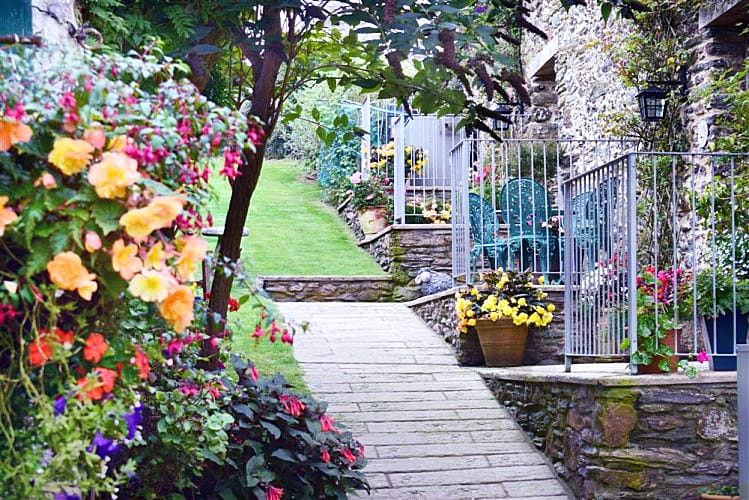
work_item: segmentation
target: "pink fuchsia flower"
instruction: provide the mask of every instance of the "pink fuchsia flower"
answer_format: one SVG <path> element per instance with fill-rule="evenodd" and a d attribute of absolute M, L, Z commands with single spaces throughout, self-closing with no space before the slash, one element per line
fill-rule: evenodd
<path fill-rule="evenodd" d="M 333 431 L 334 429 L 333 425 L 334 421 L 334 419 L 326 414 L 324 414 L 320 416 L 321 429 L 323 431 Z"/>
<path fill-rule="evenodd" d="M 262 337 L 265 335 L 265 331 L 263 329 L 260 324 L 257 324 L 252 336 L 256 338 Z"/>
<path fill-rule="evenodd" d="M 350 182 L 355 185 L 359 184 L 362 180 L 362 176 L 361 172 L 356 172 L 350 176 Z"/>
<path fill-rule="evenodd" d="M 701 363 L 709 361 L 709 357 L 707 353 L 703 350 L 698 353 L 697 360 Z"/>
<path fill-rule="evenodd" d="M 356 462 L 356 458 L 351 449 L 345 448 L 344 447 L 341 451 L 341 455 L 342 455 L 344 459 L 351 463 Z"/>
<path fill-rule="evenodd" d="M 257 370 L 255 366 L 252 366 L 250 370 L 250 374 L 253 381 L 257 380 L 259 377 L 258 371 Z"/>
<path fill-rule="evenodd" d="M 321 456 L 322 461 L 327 464 L 328 463 L 330 462 L 330 455 L 327 449 L 323 449 Z"/>
<path fill-rule="evenodd" d="M 284 490 L 280 488 L 273 487 L 272 485 L 267 485 L 265 492 L 266 500 L 281 500 Z"/>
<path fill-rule="evenodd" d="M 186 396 L 194 396 L 199 394 L 200 392 L 199 388 L 194 384 L 190 382 L 186 382 L 188 383 L 184 383 L 180 389 L 182 393 Z"/>
<path fill-rule="evenodd" d="M 279 399 L 283 408 L 285 412 L 295 417 L 299 417 L 306 408 L 306 405 L 302 402 L 294 395 L 281 395 Z"/>
<path fill-rule="evenodd" d="M 289 333 L 289 331 L 288 330 L 284 330 L 281 339 L 282 343 L 284 343 L 293 344 L 294 340 L 293 335 Z"/>

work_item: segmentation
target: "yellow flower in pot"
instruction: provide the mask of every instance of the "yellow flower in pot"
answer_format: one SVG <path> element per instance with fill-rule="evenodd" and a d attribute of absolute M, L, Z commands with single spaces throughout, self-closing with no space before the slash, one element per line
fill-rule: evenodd
<path fill-rule="evenodd" d="M 530 272 L 504 271 L 500 269 L 480 275 L 478 286 L 470 285 L 456 293 L 456 309 L 458 321 L 458 329 L 465 334 L 472 328 L 476 329 L 487 366 L 514 366 L 522 364 L 523 355 L 527 339 L 528 327 L 533 326 L 539 328 L 547 326 L 553 319 L 554 305 L 546 299 L 547 295 L 537 286 L 544 283 L 543 277 L 539 277 L 534 285 L 534 277 Z"/>

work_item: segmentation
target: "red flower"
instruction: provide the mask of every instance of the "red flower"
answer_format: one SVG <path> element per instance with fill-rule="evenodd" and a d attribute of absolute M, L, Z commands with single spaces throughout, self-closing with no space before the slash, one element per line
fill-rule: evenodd
<path fill-rule="evenodd" d="M 327 464 L 328 463 L 330 462 L 330 455 L 327 449 L 323 449 L 322 455 L 321 457 L 323 462 Z"/>
<path fill-rule="evenodd" d="M 150 367 L 148 357 L 143 352 L 140 347 L 136 346 L 135 357 L 130 361 L 139 368 L 139 375 L 141 379 L 147 379 L 150 372 Z"/>
<path fill-rule="evenodd" d="M 91 333 L 86 341 L 86 346 L 84 349 L 84 359 L 95 363 L 99 362 L 108 349 L 108 345 L 101 334 L 95 333 Z"/>
<path fill-rule="evenodd" d="M 229 298 L 228 301 L 228 308 L 230 312 L 235 312 L 239 310 L 239 303 L 237 299 L 233 298 Z"/>
<path fill-rule="evenodd" d="M 73 345 L 74 339 L 74 333 L 71 331 L 64 331 L 60 328 L 56 327 L 54 331 L 54 340 L 55 340 L 67 348 Z"/>
<path fill-rule="evenodd" d="M 257 380 L 259 376 L 258 372 L 255 366 L 252 366 L 250 372 L 251 377 L 253 381 Z"/>
<path fill-rule="evenodd" d="M 44 334 L 42 334 L 37 341 L 34 342 L 29 345 L 29 361 L 32 366 L 38 366 L 42 365 L 51 358 L 51 347 L 44 338 Z"/>
<path fill-rule="evenodd" d="M 101 367 L 96 367 L 95 370 L 97 376 L 96 380 L 92 382 L 89 377 L 83 377 L 78 380 L 78 386 L 83 392 L 79 393 L 78 398 L 82 400 L 87 399 L 94 401 L 102 399 L 107 394 L 113 391 L 118 374 L 113 370 Z"/>

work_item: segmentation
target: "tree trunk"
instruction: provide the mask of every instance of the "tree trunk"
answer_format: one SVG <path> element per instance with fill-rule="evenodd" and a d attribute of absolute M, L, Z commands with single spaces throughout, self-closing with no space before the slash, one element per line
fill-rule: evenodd
<path fill-rule="evenodd" d="M 252 195 L 257 185 L 264 160 L 265 141 L 253 153 L 246 150 L 243 153 L 243 165 L 239 168 L 240 174 L 234 181 L 231 197 L 224 228 L 218 259 L 228 259 L 235 263 L 240 259 L 242 235 L 246 220 Z M 215 266 L 209 303 L 208 335 L 215 335 L 223 330 L 233 281 L 233 275 L 227 275 L 219 271 L 220 266 Z M 211 370 L 216 368 L 218 357 L 218 349 L 212 346 L 209 338 L 201 346 L 202 356 L 208 359 L 203 366 Z"/>
<path fill-rule="evenodd" d="M 240 175 L 234 180 L 231 199 L 227 213 L 219 258 L 237 262 L 240 257 L 242 233 L 247 216 L 251 198 L 257 185 L 264 160 L 264 153 L 267 143 L 273 132 L 277 117 L 281 110 L 274 105 L 274 91 L 280 68 L 286 56 L 282 51 L 266 50 L 262 58 L 253 63 L 255 76 L 250 116 L 258 118 L 264 125 L 264 134 L 254 153 L 249 148 L 243 149 L 243 163 L 239 170 Z M 214 270 L 214 274 L 209 303 L 208 332 L 210 338 L 224 330 L 233 279 L 232 275 L 227 276 Z M 264 42 L 266 49 L 277 46 L 282 33 L 281 12 L 277 9 L 273 8 L 264 13 L 263 18 L 266 22 Z M 212 346 L 209 337 L 201 344 L 201 354 L 206 360 L 201 366 L 207 369 L 216 370 L 218 361 L 218 349 Z M 257 126 L 251 118 L 250 126 Z"/>

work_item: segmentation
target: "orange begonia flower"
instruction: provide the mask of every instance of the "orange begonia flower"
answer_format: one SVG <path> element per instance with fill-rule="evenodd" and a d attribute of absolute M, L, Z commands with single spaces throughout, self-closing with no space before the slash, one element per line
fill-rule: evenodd
<path fill-rule="evenodd" d="M 139 346 L 136 346 L 135 356 L 132 358 L 131 363 L 138 367 L 139 371 L 139 377 L 142 379 L 147 379 L 150 372 L 150 368 L 149 361 L 147 355 L 143 352 Z"/>
<path fill-rule="evenodd" d="M 94 150 L 94 147 L 84 140 L 80 140 L 68 138 L 59 138 L 55 140 L 52 151 L 48 154 L 48 160 L 54 165 L 59 168 L 62 173 L 66 175 L 72 175 L 84 169 L 92 158 L 91 154 Z"/>
<path fill-rule="evenodd" d="M 115 271 L 119 272 L 122 278 L 128 281 L 137 273 L 142 269 L 143 265 L 141 259 L 137 257 L 138 249 L 137 245 L 131 243 L 125 246 L 123 239 L 118 239 L 114 244 L 112 248 L 112 266 Z"/>
<path fill-rule="evenodd" d="M 83 352 L 85 360 L 95 363 L 99 362 L 108 349 L 108 345 L 103 336 L 98 333 L 91 333 L 86 340 L 86 345 Z"/>
<path fill-rule="evenodd" d="M 5 227 L 17 219 L 17 215 L 12 209 L 5 207 L 5 206 L 9 199 L 7 196 L 0 196 L 0 236 L 3 236 Z"/>
<path fill-rule="evenodd" d="M 19 119 L 5 117 L 5 118 L 0 119 L 0 152 L 8 151 L 15 144 L 23 142 L 28 142 L 32 135 L 32 129 L 18 120 Z"/>
<path fill-rule="evenodd" d="M 176 332 L 181 332 L 191 323 L 194 318 L 194 296 L 192 290 L 188 287 L 184 285 L 179 285 L 159 306 L 159 310 L 163 318 L 173 327 Z"/>
<path fill-rule="evenodd" d="M 107 152 L 102 155 L 101 161 L 91 166 L 88 175 L 88 180 L 95 188 L 97 195 L 102 198 L 109 199 L 120 198 L 126 196 L 127 192 L 127 188 L 141 178 L 140 174 L 137 170 L 137 161 L 124 153 L 116 152 Z"/>
<path fill-rule="evenodd" d="M 68 251 L 56 255 L 47 265 L 47 270 L 52 282 L 64 290 L 72 291 L 77 290 L 80 296 L 85 300 L 91 300 L 92 294 L 99 288 L 95 280 L 96 275 L 89 272 L 82 264 L 80 257 L 73 252 Z"/>
<path fill-rule="evenodd" d="M 146 239 L 154 230 L 169 227 L 182 210 L 185 201 L 181 198 L 176 196 L 157 196 L 146 207 L 138 209 L 131 210 L 121 216 L 119 221 L 125 228 L 127 234 L 137 241 L 140 242 Z"/>
<path fill-rule="evenodd" d="M 178 284 L 176 279 L 167 273 L 153 270 L 145 270 L 141 273 L 136 275 L 131 281 L 128 290 L 135 296 L 146 302 L 160 302 L 166 299 L 169 294 Z"/>
<path fill-rule="evenodd" d="M 97 125 L 87 129 L 84 133 L 84 139 L 91 145 L 95 148 L 100 150 L 103 149 L 106 142 L 106 138 L 105 134 L 104 129 L 101 125 Z"/>
<path fill-rule="evenodd" d="M 181 249 L 180 256 L 176 264 L 176 266 L 179 276 L 182 280 L 187 280 L 191 278 L 197 270 L 198 264 L 205 259 L 207 251 L 207 244 L 206 240 L 198 236 L 189 236 L 183 240 L 183 245 Z"/>

